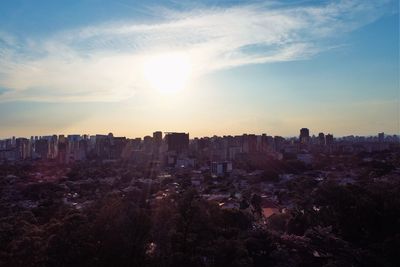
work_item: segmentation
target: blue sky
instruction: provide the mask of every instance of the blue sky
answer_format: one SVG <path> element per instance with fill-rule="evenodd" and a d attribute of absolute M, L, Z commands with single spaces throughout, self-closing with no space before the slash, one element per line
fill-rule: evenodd
<path fill-rule="evenodd" d="M 399 18 L 397 1 L 203 1 L 179 3 L 181 1 L 103 1 L 95 0 L 73 1 L 0 1 L 0 137 L 40 135 L 59 133 L 106 133 L 112 131 L 115 135 L 142 136 L 155 130 L 174 131 L 189 131 L 192 136 L 219 134 L 264 133 L 288 136 L 297 135 L 300 127 L 309 127 L 312 133 L 329 132 L 337 136 L 350 134 L 369 135 L 382 131 L 392 134 L 399 134 Z M 148 59 L 171 53 L 190 61 L 191 73 L 190 80 L 179 92 L 161 93 L 142 77 L 143 68 Z M 154 73 L 153 79 L 159 78 L 160 73 Z"/>

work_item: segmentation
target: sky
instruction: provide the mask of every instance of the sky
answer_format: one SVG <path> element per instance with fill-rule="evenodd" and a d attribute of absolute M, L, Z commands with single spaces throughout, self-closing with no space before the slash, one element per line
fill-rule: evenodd
<path fill-rule="evenodd" d="M 312 134 L 332 133 L 336 136 L 351 135 L 375 135 L 379 132 L 390 134 L 400 134 L 399 43 L 399 2 L 390 0 L 304 1 L 299 0 L 281 1 L 208 1 L 59 0 L 45 0 L 39 1 L 15 0 L 0 2 L 0 137 L 84 133 L 91 134 L 112 132 L 116 135 L 132 137 L 148 135 L 157 130 L 189 132 L 191 137 L 202 136 L 250 133 L 289 136 L 297 136 L 300 128 L 307 127 Z"/>

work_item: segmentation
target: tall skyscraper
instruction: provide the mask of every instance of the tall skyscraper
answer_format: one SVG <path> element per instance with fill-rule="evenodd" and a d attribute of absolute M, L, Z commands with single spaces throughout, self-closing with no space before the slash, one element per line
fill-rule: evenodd
<path fill-rule="evenodd" d="M 242 137 L 242 149 L 244 153 L 253 153 L 257 151 L 257 136 L 254 134 L 244 134 Z"/>
<path fill-rule="evenodd" d="M 149 152 L 151 152 L 153 147 L 153 138 L 150 136 L 144 136 L 143 141 L 143 147 L 142 147 L 144 151 Z"/>
<path fill-rule="evenodd" d="M 322 132 L 318 134 L 318 141 L 319 145 L 323 146 L 324 144 L 325 146 L 325 137 L 324 132 L 323 134 Z"/>
<path fill-rule="evenodd" d="M 36 141 L 35 142 L 35 152 L 39 155 L 42 160 L 44 160 L 48 159 L 49 151 L 49 143 L 47 139 L 40 139 Z"/>
<path fill-rule="evenodd" d="M 153 133 L 153 139 L 154 143 L 158 145 L 161 144 L 162 140 L 162 133 L 161 131 L 157 131 Z"/>
<path fill-rule="evenodd" d="M 186 150 L 188 150 L 189 144 L 189 134 L 187 133 L 182 133 L 168 132 L 165 137 L 167 142 L 168 147 L 168 151 L 182 152 Z"/>
<path fill-rule="evenodd" d="M 58 144 L 57 149 L 58 151 L 58 155 L 57 155 L 59 163 L 67 163 L 67 148 L 68 144 L 67 140 L 64 135 L 59 135 L 58 140 Z"/>
<path fill-rule="evenodd" d="M 334 139 L 332 134 L 327 134 L 326 137 L 326 145 L 332 145 L 334 143 Z"/>
<path fill-rule="evenodd" d="M 31 154 L 31 145 L 29 139 L 23 138 L 16 138 L 16 153 L 15 158 L 20 160 L 24 160 L 25 159 L 30 158 Z"/>
<path fill-rule="evenodd" d="M 302 144 L 308 144 L 310 140 L 309 131 L 309 129 L 307 128 L 301 128 L 300 130 L 300 134 L 299 139 Z"/>

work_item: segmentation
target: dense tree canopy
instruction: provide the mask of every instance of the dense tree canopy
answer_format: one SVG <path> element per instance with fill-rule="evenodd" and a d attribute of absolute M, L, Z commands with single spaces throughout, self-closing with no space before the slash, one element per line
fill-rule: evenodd
<path fill-rule="evenodd" d="M 183 183 L 182 190 L 170 191 L 169 196 L 154 198 L 159 186 L 170 187 L 172 180 L 159 185 L 136 179 L 141 176 L 140 170 L 121 167 L 123 175 L 114 169 L 86 170 L 84 165 L 69 171 L 68 179 L 35 183 L 29 180 L 17 181 L 12 176 L 1 182 L 2 204 L 0 223 L 0 266 L 205 266 L 300 266 L 390 266 L 400 266 L 400 183 L 396 180 L 370 179 L 351 184 L 342 184 L 328 180 L 320 182 L 306 177 L 300 177 L 286 182 L 287 193 L 282 193 L 282 199 L 289 193 L 295 204 L 280 214 L 273 215 L 266 220 L 261 215 L 262 198 L 257 194 L 243 194 L 243 199 L 238 209 L 224 209 L 215 203 L 207 201 L 188 183 L 184 172 L 175 180 Z M 74 195 L 63 187 L 71 181 L 76 181 L 69 186 L 81 194 L 91 194 L 96 196 L 95 200 L 82 207 L 66 204 L 65 197 L 74 199 Z M 2 178 L 14 171 L 11 167 L 3 167 Z M 120 183 L 129 184 L 129 190 L 118 190 Z M 11 205 L 17 200 L 29 208 Z M 11 187 L 16 188 L 12 195 L 8 193 Z M 17 174 L 23 177 L 25 173 L 19 169 Z M 109 175 L 118 176 L 108 182 Z M 5 201 L 12 204 L 6 206 Z"/>

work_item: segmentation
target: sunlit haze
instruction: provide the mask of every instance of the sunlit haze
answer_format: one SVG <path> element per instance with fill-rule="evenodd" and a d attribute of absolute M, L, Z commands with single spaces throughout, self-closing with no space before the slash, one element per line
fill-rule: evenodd
<path fill-rule="evenodd" d="M 154 55 L 147 59 L 144 65 L 144 74 L 146 79 L 149 83 L 149 85 L 163 93 L 167 94 L 176 92 L 184 89 L 188 82 L 190 78 L 191 72 L 191 62 L 190 58 L 184 55 L 177 53 L 165 53 L 167 54 Z"/>

